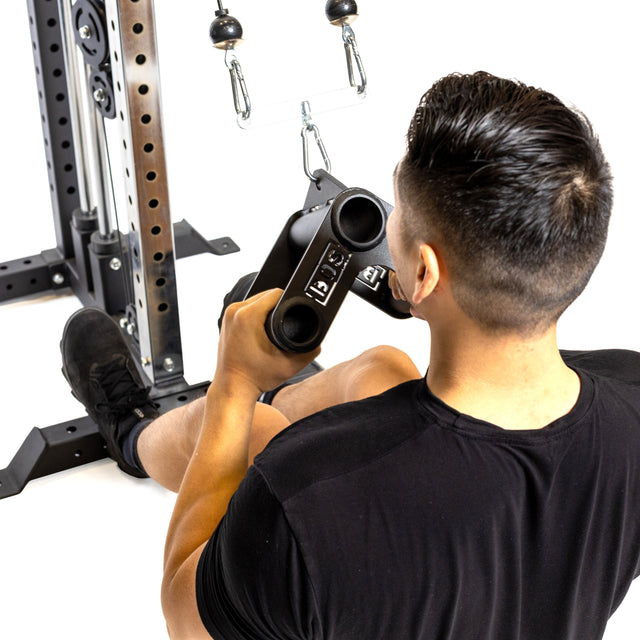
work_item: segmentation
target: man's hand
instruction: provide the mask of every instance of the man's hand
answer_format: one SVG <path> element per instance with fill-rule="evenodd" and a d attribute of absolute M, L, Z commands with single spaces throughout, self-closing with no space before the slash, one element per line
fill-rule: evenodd
<path fill-rule="evenodd" d="M 232 304 L 226 310 L 222 325 L 215 378 L 220 383 L 232 383 L 238 381 L 253 386 L 257 395 L 261 393 L 275 388 L 296 374 L 314 359 L 320 352 L 320 347 L 306 354 L 292 354 L 282 351 L 269 340 L 265 330 L 265 325 L 268 314 L 276 305 L 282 293 L 282 289 L 273 289 L 254 296 L 243 302 Z"/>

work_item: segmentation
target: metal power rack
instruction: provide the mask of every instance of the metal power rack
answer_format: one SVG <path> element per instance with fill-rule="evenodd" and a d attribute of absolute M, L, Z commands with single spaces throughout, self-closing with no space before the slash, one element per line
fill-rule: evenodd
<path fill-rule="evenodd" d="M 100 307 L 119 321 L 152 389 L 151 396 L 163 412 L 205 393 L 207 383 L 190 387 L 184 379 L 174 259 L 206 252 L 223 255 L 240 250 L 229 237 L 208 241 L 184 220 L 172 224 L 169 207 L 153 0 L 75 0 L 27 0 L 57 245 L 40 253 L 0 264 L 0 303 L 27 296 L 72 291 L 85 306 Z M 33 479 L 107 457 L 104 442 L 92 420 L 86 416 L 76 420 L 32 430 L 6 469 L 0 470 L 0 499 L 17 494 Z M 128 225 L 125 233 L 113 226 L 111 172 L 103 118 L 118 120 L 123 161 Z"/>

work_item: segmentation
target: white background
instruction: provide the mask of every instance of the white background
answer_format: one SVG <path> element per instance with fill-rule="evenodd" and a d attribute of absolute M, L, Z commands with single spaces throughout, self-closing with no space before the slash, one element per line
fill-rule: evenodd
<path fill-rule="evenodd" d="M 450 72 L 484 70 L 544 87 L 587 113 L 598 132 L 616 178 L 616 199 L 608 249 L 588 289 L 560 322 L 560 343 L 563 348 L 640 348 L 638 245 L 640 226 L 636 193 L 639 163 L 637 17 L 626 0 L 604 2 L 543 0 L 533 3 L 459 1 L 447 3 L 362 0 L 354 27 L 369 79 L 368 99 L 362 104 L 315 115 L 338 179 L 350 186 L 361 186 L 392 202 L 391 172 L 403 151 L 405 131 L 418 99 L 433 81 Z M 302 171 L 300 125 L 295 109 L 289 121 L 244 131 L 236 127 L 228 75 L 221 52 L 212 47 L 207 34 L 217 3 L 203 0 L 178 3 L 158 0 L 156 8 L 172 218 L 189 220 L 205 237 L 231 236 L 243 251 L 228 257 L 198 256 L 179 261 L 177 270 L 185 375 L 191 384 L 209 379 L 214 367 L 220 299 L 241 275 L 259 268 L 288 217 L 302 206 L 309 182 Z M 0 638 L 139 639 L 166 637 L 159 599 L 164 536 L 175 497 L 147 481 L 136 481 L 120 473 L 112 462 L 103 461 L 30 483 L 22 494 L 0 502 Z M 36 254 L 55 245 L 26 2 L 4 2 L 0 33 L 0 64 L 3 87 L 0 111 L 2 225 L 0 261 Z M 324 2 L 272 3 L 255 0 L 230 0 L 226 5 L 244 26 L 245 40 L 238 52 L 257 115 L 284 112 L 274 104 L 347 87 L 346 67 L 340 31 L 324 19 Z M 72 398 L 61 375 L 58 344 L 65 320 L 81 304 L 70 295 L 4 304 L 0 308 L 0 385 L 3 407 L 0 429 L 0 467 L 6 466 L 30 429 L 78 418 L 83 408 Z M 417 320 L 393 321 L 356 299 L 347 299 L 324 345 L 321 361 L 326 367 L 382 341 L 407 350 L 423 371 L 427 367 L 428 328 Z M 606 630 L 606 640 L 630 640 L 638 637 L 640 589 L 636 584 Z M 311 155 L 314 169 L 320 166 L 318 155 Z"/>

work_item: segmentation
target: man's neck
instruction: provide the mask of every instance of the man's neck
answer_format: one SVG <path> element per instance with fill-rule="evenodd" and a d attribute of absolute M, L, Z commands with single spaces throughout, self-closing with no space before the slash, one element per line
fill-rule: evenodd
<path fill-rule="evenodd" d="M 535 429 L 543 427 L 571 411 L 579 396 L 580 380 L 576 373 L 564 364 L 557 348 L 555 326 L 543 335 L 528 339 L 511 336 L 503 337 L 488 335 L 473 326 L 460 326 L 439 331 L 432 328 L 431 356 L 427 380 L 430 390 L 444 402 L 458 411 L 507 429 Z"/>

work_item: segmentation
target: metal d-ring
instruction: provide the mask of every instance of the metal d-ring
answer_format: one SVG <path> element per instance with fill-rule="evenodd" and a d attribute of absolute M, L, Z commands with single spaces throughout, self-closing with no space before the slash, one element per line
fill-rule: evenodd
<path fill-rule="evenodd" d="M 356 88 L 358 95 L 364 94 L 366 90 L 367 80 L 362 59 L 359 52 L 354 32 L 348 24 L 342 23 L 342 35 L 345 49 L 350 85 Z M 360 83 L 356 80 L 354 64 L 358 71 L 360 78 Z"/>
<path fill-rule="evenodd" d="M 321 155 L 327 173 L 331 173 L 331 164 L 318 128 L 311 120 L 311 113 L 310 106 L 308 101 L 302 101 L 301 106 L 303 126 L 301 132 L 303 151 L 303 165 L 305 173 L 310 180 L 316 182 L 317 178 L 313 174 L 309 166 L 308 135 L 312 132 Z"/>
<path fill-rule="evenodd" d="M 229 49 L 225 49 L 225 63 L 230 73 L 233 97 L 234 105 L 238 117 L 245 121 L 250 119 L 251 113 L 251 103 L 240 63 L 234 53 Z"/>

